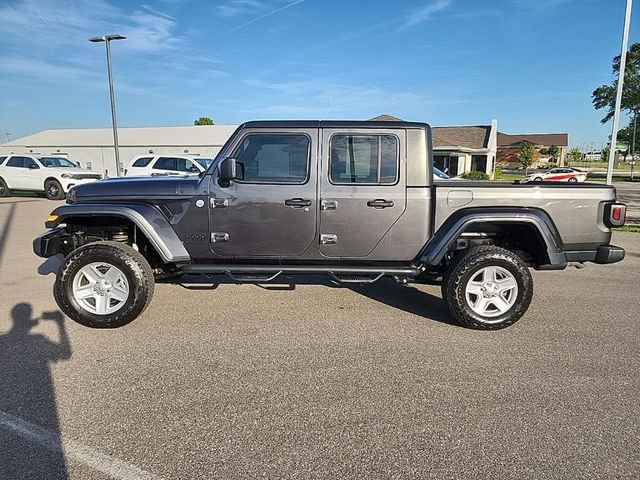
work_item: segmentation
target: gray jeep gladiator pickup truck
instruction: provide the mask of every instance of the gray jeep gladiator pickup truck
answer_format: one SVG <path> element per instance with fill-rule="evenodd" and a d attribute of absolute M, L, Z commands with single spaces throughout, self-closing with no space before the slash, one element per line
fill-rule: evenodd
<path fill-rule="evenodd" d="M 337 282 L 371 283 L 387 275 L 399 282 L 440 284 L 449 311 L 462 325 L 480 329 L 500 329 L 515 323 L 526 311 L 532 299 L 533 287 L 529 269 L 561 270 L 573 262 L 613 263 L 624 259 L 624 249 L 610 245 L 611 227 L 623 225 L 627 207 L 617 202 L 613 186 L 586 184 L 512 184 L 495 182 L 433 181 L 431 128 L 425 123 L 329 121 L 264 121 L 241 124 L 206 171 L 198 176 L 162 178 L 115 178 L 72 188 L 65 204 L 53 210 L 45 225 L 49 230 L 34 240 L 34 252 L 41 257 L 64 255 L 53 289 L 58 306 L 72 319 L 89 327 L 119 327 L 139 316 L 151 300 L 156 278 L 176 282 L 184 274 L 225 275 L 237 282 L 267 283 L 281 275 L 328 274 Z"/>

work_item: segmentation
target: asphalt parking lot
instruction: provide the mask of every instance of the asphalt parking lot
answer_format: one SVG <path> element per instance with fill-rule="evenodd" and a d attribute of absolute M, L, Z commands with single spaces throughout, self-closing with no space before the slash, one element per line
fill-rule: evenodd
<path fill-rule="evenodd" d="M 386 281 L 367 287 L 349 288 L 310 284 L 261 286 L 228 284 L 180 286 L 157 285 L 153 302 L 143 316 L 122 329 L 103 331 L 84 328 L 61 316 L 51 295 L 53 277 L 31 251 L 31 239 L 43 230 L 43 221 L 55 203 L 33 198 L 0 199 L 0 479 L 32 479 L 314 478 L 497 478 L 638 478 L 640 474 L 640 234 L 615 234 L 614 242 L 627 248 L 627 258 L 621 264 L 535 273 L 535 298 L 527 315 L 511 328 L 497 332 L 476 332 L 451 324 L 436 286 L 403 287 Z"/>

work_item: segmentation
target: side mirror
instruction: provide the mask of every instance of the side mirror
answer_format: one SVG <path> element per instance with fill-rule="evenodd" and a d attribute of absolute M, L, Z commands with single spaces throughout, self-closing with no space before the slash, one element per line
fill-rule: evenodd
<path fill-rule="evenodd" d="M 30 163 L 29 165 L 29 169 L 39 169 L 38 165 L 34 163 Z"/>
<path fill-rule="evenodd" d="M 223 160 L 220 165 L 219 170 L 219 181 L 222 182 L 227 183 L 234 179 L 238 178 L 237 171 L 237 159 L 230 157 Z"/>

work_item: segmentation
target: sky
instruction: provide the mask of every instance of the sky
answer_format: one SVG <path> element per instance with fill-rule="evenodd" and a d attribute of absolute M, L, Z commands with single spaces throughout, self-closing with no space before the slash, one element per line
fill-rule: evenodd
<path fill-rule="evenodd" d="M 113 67 L 119 127 L 189 125 L 200 116 L 210 116 L 218 125 L 263 119 L 366 119 L 384 113 L 437 126 L 488 124 L 496 118 L 500 131 L 511 134 L 568 132 L 571 146 L 606 143 L 612 125 L 599 123 L 605 112 L 593 109 L 590 95 L 597 86 L 612 82 L 611 61 L 620 51 L 625 0 L 412 0 L 390 1 L 306 0 L 152 0 L 134 1 L 74 0 L 0 0 L 0 141 L 17 138 L 46 129 L 110 127 L 111 121 L 104 44 L 88 42 L 91 36 L 119 33 L 128 39 L 112 43 Z M 630 42 L 640 41 L 639 12 L 632 19 Z"/>

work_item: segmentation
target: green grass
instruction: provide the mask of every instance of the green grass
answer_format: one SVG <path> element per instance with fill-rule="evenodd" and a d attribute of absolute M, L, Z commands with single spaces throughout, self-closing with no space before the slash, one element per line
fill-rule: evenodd
<path fill-rule="evenodd" d="M 634 224 L 630 224 L 626 225 L 622 226 L 624 227 L 615 228 L 612 230 L 619 232 L 625 232 L 640 233 L 640 225 Z"/>

